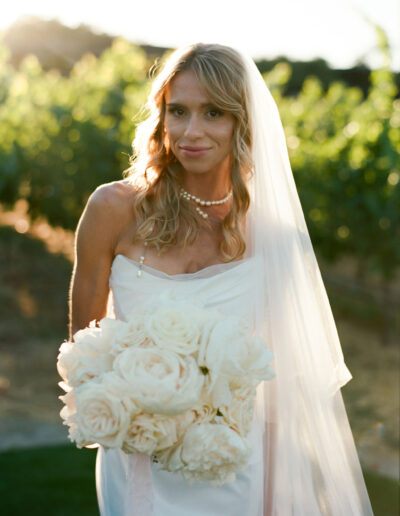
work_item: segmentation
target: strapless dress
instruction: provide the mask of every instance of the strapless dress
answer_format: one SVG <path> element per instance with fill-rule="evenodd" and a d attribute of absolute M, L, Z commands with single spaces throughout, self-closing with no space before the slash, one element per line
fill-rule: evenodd
<path fill-rule="evenodd" d="M 127 314 L 147 301 L 155 294 L 159 293 L 164 289 L 173 289 L 177 295 L 191 296 L 202 303 L 206 309 L 219 309 L 223 313 L 247 318 L 254 325 L 254 280 L 251 272 L 252 258 L 246 258 L 239 261 L 209 266 L 194 273 L 171 275 L 143 265 L 141 278 L 136 275 L 140 264 L 120 254 L 115 257 L 112 266 L 109 284 L 111 289 L 110 310 L 116 318 L 126 320 Z M 158 463 L 151 462 L 152 511 L 139 516 L 252 516 L 262 513 L 262 500 L 257 499 L 263 479 L 262 448 L 262 431 L 261 416 L 255 411 L 251 430 L 248 438 L 252 447 L 252 453 L 247 469 L 238 473 L 234 482 L 215 488 L 208 482 L 202 482 L 189 485 L 180 474 L 160 470 Z M 96 471 L 96 485 L 99 507 L 101 516 L 128 516 L 136 514 L 133 510 L 136 500 L 131 488 L 132 480 L 131 465 L 135 456 L 126 454 L 118 449 L 105 450 L 101 445 L 97 450 Z"/>

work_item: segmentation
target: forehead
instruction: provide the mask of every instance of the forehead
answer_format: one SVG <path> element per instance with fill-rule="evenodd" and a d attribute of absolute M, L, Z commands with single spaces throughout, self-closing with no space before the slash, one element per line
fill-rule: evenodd
<path fill-rule="evenodd" d="M 175 76 L 166 87 L 165 96 L 166 103 L 178 103 L 182 104 L 197 103 L 203 104 L 210 103 L 211 101 L 204 87 L 199 79 L 193 71 L 181 71 Z"/>

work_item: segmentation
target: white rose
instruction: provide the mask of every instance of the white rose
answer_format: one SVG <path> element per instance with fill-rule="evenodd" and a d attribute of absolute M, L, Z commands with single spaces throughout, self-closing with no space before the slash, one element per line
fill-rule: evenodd
<path fill-rule="evenodd" d="M 190 425 L 192 425 L 195 421 L 199 421 L 201 419 L 201 415 L 200 410 L 195 409 L 193 410 L 188 410 L 178 415 L 174 416 L 175 424 L 176 422 L 177 436 L 178 440 L 182 439 L 186 431 Z"/>
<path fill-rule="evenodd" d="M 124 321 L 115 318 L 103 317 L 98 323 L 100 329 L 102 334 L 102 340 L 103 346 L 102 351 L 107 353 L 110 349 L 111 343 L 116 333 L 120 328 L 124 326 Z M 92 320 L 91 324 L 94 322 Z"/>
<path fill-rule="evenodd" d="M 196 362 L 193 357 L 182 357 L 172 352 L 155 348 L 130 348 L 118 355 L 114 364 L 115 370 L 130 386 L 132 395 L 145 412 L 171 415 L 178 414 L 192 407 L 199 400 L 204 376 L 200 373 Z"/>
<path fill-rule="evenodd" d="M 231 403 L 232 397 L 232 393 L 230 387 L 229 377 L 225 375 L 220 373 L 218 377 L 214 381 L 211 376 L 207 379 L 206 384 L 206 388 L 210 394 L 211 403 L 215 409 L 222 405 L 227 405 Z"/>
<path fill-rule="evenodd" d="M 110 343 L 116 330 L 123 322 L 117 319 L 105 317 L 100 320 L 96 326 L 96 320 L 92 320 L 87 327 L 77 331 L 73 336 L 73 340 L 76 345 L 85 348 L 93 348 L 99 353 L 107 353 L 110 349 Z"/>
<path fill-rule="evenodd" d="M 266 344 L 264 340 L 257 336 L 252 336 L 249 340 L 247 345 L 248 353 L 248 359 L 246 363 L 248 373 L 251 378 L 261 381 L 264 380 L 266 381 L 275 378 L 275 373 L 270 364 L 274 359 L 273 353 L 266 348 Z"/>
<path fill-rule="evenodd" d="M 108 381 L 101 383 L 90 382 L 82 386 L 75 389 L 76 421 L 81 435 L 85 442 L 98 443 L 110 448 L 121 447 L 126 433 L 129 427 L 131 416 L 131 410 L 134 406 L 130 400 L 128 407 L 122 402 L 115 388 L 114 379 L 112 376 Z M 110 384 L 109 389 L 107 384 Z"/>
<path fill-rule="evenodd" d="M 202 311 L 196 306 L 184 299 L 178 300 L 173 296 L 173 293 L 166 291 L 160 296 L 150 301 L 145 310 L 144 326 L 147 336 L 153 341 L 155 345 L 161 349 L 167 349 L 183 355 L 188 355 L 197 352 L 199 347 L 199 341 L 201 333 Z"/>
<path fill-rule="evenodd" d="M 131 416 L 134 417 L 140 413 L 141 409 L 134 398 L 131 387 L 127 381 L 122 378 L 116 371 L 112 371 L 104 374 L 102 378 L 101 383 L 108 392 L 118 398 L 123 405 Z"/>
<path fill-rule="evenodd" d="M 177 431 L 177 435 L 179 439 L 183 437 L 189 426 L 195 423 L 200 424 L 208 423 L 214 420 L 217 410 L 209 403 L 200 401 L 199 403 L 195 405 L 190 409 L 181 414 L 177 415 L 174 419 L 175 419 Z"/>
<path fill-rule="evenodd" d="M 80 330 L 74 334 L 74 342 L 63 342 L 59 350 L 59 354 L 57 358 L 57 370 L 61 377 L 72 387 L 76 387 L 92 379 L 100 376 L 105 372 L 111 370 L 114 357 L 109 354 L 110 349 L 110 341 L 113 331 L 110 326 L 114 326 L 119 323 L 113 319 L 103 320 L 99 322 L 103 327 L 95 327 L 92 320 L 90 327 Z"/>
<path fill-rule="evenodd" d="M 71 442 L 75 442 L 78 448 L 91 444 L 91 441 L 86 441 L 79 430 L 78 425 L 76 421 L 76 417 L 75 396 L 74 390 L 69 390 L 65 395 L 59 396 L 59 399 L 65 403 L 64 407 L 60 410 L 60 415 L 63 420 L 63 424 L 68 426 L 68 436 Z"/>
<path fill-rule="evenodd" d="M 199 423 L 208 423 L 214 418 L 216 411 L 211 404 L 206 402 L 202 402 L 191 409 L 193 416 L 193 421 L 198 424 Z"/>
<path fill-rule="evenodd" d="M 229 381 L 229 386 L 232 393 L 234 397 L 243 400 L 250 398 L 254 399 L 256 392 L 256 388 L 259 383 L 258 380 L 253 379 L 248 377 L 231 377 Z"/>
<path fill-rule="evenodd" d="M 219 412 L 223 416 L 218 416 L 214 419 L 219 423 L 223 423 L 227 425 L 238 433 L 244 438 L 249 432 L 251 428 L 254 411 L 254 396 L 250 396 L 244 399 L 233 397 L 229 405 L 219 407 Z"/>
<path fill-rule="evenodd" d="M 176 423 L 174 418 L 162 415 L 151 415 L 143 413 L 136 416 L 132 421 L 125 438 L 122 448 L 125 453 L 141 453 L 151 455 L 155 452 L 162 450 L 171 446 L 177 441 Z"/>
<path fill-rule="evenodd" d="M 190 427 L 184 436 L 183 443 L 175 449 L 169 460 L 167 467 L 168 471 L 181 471 L 185 479 L 191 484 L 197 481 L 210 481 L 215 486 L 235 480 L 235 473 L 243 469 L 247 466 L 251 451 L 250 444 L 233 430 L 224 425 L 212 424 L 201 424 Z"/>
<path fill-rule="evenodd" d="M 219 377 L 248 376 L 260 380 L 268 380 L 273 378 L 274 374 L 269 364 L 273 357 L 272 353 L 266 349 L 266 344 L 262 339 L 252 336 L 247 326 L 236 319 L 227 317 L 217 322 L 213 328 L 209 335 L 208 341 L 203 343 L 199 355 L 199 364 L 206 366 L 210 373 L 209 382 L 209 389 L 213 388 L 215 383 Z M 221 390 L 226 389 L 226 378 L 224 384 L 218 386 Z"/>
<path fill-rule="evenodd" d="M 172 416 L 176 426 L 176 433 L 177 441 L 172 445 L 161 450 L 157 450 L 157 453 L 153 455 L 159 463 L 163 465 L 163 469 L 167 469 L 167 464 L 170 463 L 170 468 L 172 463 L 170 460 L 172 455 L 176 452 L 179 446 L 182 442 L 185 434 L 187 430 L 193 423 L 208 422 L 214 417 L 216 411 L 210 406 L 206 404 L 200 404 L 195 406 L 192 410 L 188 410 L 178 415 Z M 172 469 L 168 470 L 172 472 Z"/>
<path fill-rule="evenodd" d="M 67 421 L 72 415 L 76 413 L 75 398 L 75 393 L 73 389 L 69 389 L 67 393 L 58 397 L 61 401 L 63 401 L 65 405 L 64 406 L 60 411 L 60 415 L 64 421 Z"/>
<path fill-rule="evenodd" d="M 146 336 L 140 316 L 134 313 L 130 319 L 126 322 L 121 321 L 121 323 L 114 333 L 111 342 L 111 353 L 115 356 L 131 347 L 145 346 L 152 343 Z"/>

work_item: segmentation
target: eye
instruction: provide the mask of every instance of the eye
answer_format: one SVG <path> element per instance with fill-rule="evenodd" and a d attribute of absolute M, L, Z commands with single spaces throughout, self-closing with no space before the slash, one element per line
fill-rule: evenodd
<path fill-rule="evenodd" d="M 179 107 L 170 107 L 169 109 L 168 107 L 168 112 L 177 117 L 179 117 L 183 116 L 184 112 L 184 109 Z"/>
<path fill-rule="evenodd" d="M 207 115 L 210 119 L 216 119 L 222 116 L 223 114 L 224 113 L 220 110 L 216 108 L 211 108 L 213 109 L 208 110 Z"/>

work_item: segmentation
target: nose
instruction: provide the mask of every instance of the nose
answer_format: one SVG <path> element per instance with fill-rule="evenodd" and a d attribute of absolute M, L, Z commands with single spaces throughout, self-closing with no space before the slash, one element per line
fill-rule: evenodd
<path fill-rule="evenodd" d="M 185 128 L 185 136 L 190 139 L 194 139 L 199 137 L 202 136 L 203 132 L 202 123 L 200 119 L 196 114 L 192 114 L 187 120 L 187 124 Z"/>

